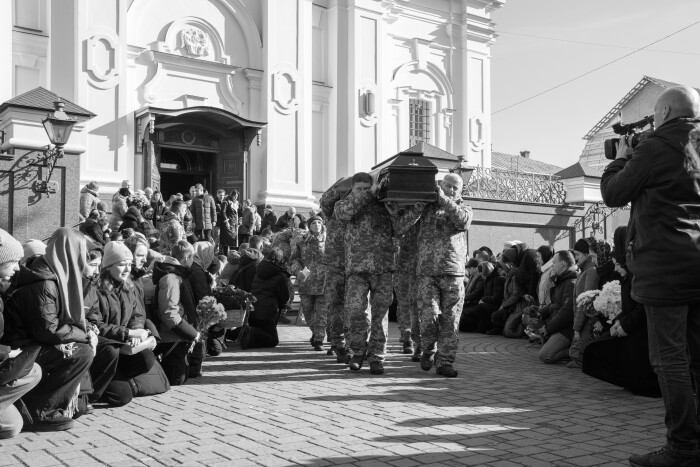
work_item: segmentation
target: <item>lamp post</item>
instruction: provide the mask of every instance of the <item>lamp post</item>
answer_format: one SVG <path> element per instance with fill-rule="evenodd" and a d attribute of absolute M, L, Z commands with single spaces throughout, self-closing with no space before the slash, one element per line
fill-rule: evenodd
<path fill-rule="evenodd" d="M 469 166 L 466 160 L 466 156 L 462 155 L 458 155 L 458 163 L 448 171 L 451 173 L 457 174 L 463 179 L 463 185 L 465 188 L 468 184 L 475 169 L 474 167 Z"/>
<path fill-rule="evenodd" d="M 54 102 L 55 110 L 52 114 L 48 114 L 42 123 L 52 145 L 45 152 L 44 166 L 48 168 L 48 174 L 46 180 L 39 180 L 35 181 L 33 188 L 35 192 L 40 193 L 52 194 L 58 191 L 58 182 L 51 182 L 50 180 L 55 166 L 58 159 L 63 157 L 64 153 L 63 149 L 67 142 L 70 136 L 77 119 L 69 117 L 64 110 L 65 103 L 60 100 Z"/>

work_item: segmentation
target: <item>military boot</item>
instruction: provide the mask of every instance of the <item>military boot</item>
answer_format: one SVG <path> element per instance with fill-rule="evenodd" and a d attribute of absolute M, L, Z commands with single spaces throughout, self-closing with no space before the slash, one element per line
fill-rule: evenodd
<path fill-rule="evenodd" d="M 382 362 L 378 361 L 372 361 L 374 362 L 370 362 L 370 373 L 374 375 L 380 375 L 384 373 L 384 368 Z"/>
<path fill-rule="evenodd" d="M 451 364 L 447 363 L 442 365 L 436 369 L 436 375 L 438 375 L 448 377 L 457 377 L 458 373 L 457 370 L 455 370 Z"/>
<path fill-rule="evenodd" d="M 362 367 L 365 358 L 365 354 L 357 354 L 352 356 L 350 360 L 349 365 L 350 370 L 355 371 L 359 371 Z"/>
<path fill-rule="evenodd" d="M 434 354 L 431 354 L 423 353 L 420 359 L 420 363 L 421 369 L 425 371 L 429 371 L 433 367 L 434 361 Z"/>
<path fill-rule="evenodd" d="M 349 353 L 347 349 L 343 348 L 336 348 L 335 350 L 337 363 L 344 364 L 349 364 L 352 357 L 351 353 Z"/>

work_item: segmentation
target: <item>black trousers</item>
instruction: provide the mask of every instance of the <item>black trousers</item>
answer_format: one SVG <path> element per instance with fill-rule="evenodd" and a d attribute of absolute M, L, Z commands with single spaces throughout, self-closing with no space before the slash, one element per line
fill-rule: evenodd
<path fill-rule="evenodd" d="M 248 348 L 266 348 L 275 347 L 279 344 L 279 340 L 277 332 L 277 323 L 273 322 L 251 319 L 249 320 L 250 330 L 250 334 Z"/>
<path fill-rule="evenodd" d="M 213 239 L 211 235 L 211 229 L 195 229 L 195 235 L 199 241 L 208 241 L 213 242 Z"/>
<path fill-rule="evenodd" d="M 94 357 L 93 348 L 88 344 L 73 343 L 74 348 L 72 356 L 66 358 L 63 353 L 54 346 L 42 346 L 35 362 L 42 367 L 42 377 L 38 385 L 21 398 L 34 422 L 61 416 L 66 416 L 65 412 L 85 372 L 89 369 Z"/>
<path fill-rule="evenodd" d="M 94 401 L 100 399 L 115 375 L 119 361 L 119 348 L 109 344 L 98 344 L 96 350 L 96 354 L 90 367 L 90 375 L 92 380 L 93 392 L 89 396 L 89 400 Z"/>
<path fill-rule="evenodd" d="M 161 355 L 161 365 L 168 379 L 171 386 L 181 385 L 185 383 L 189 375 L 189 365 L 187 357 L 189 349 L 191 345 L 191 341 L 180 341 L 175 343 L 171 342 L 163 343 L 158 344 L 154 352 L 157 355 Z"/>
<path fill-rule="evenodd" d="M 134 396 L 131 383 L 134 377 L 147 373 L 152 368 L 156 360 L 154 353 L 150 350 L 145 350 L 133 355 L 119 355 L 119 357 L 116 374 L 105 390 L 101 400 L 114 407 L 118 407 L 126 405 L 132 400 Z"/>

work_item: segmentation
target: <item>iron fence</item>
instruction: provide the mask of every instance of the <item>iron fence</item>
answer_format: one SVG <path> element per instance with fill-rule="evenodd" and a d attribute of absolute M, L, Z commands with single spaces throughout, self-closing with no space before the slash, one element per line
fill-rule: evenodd
<path fill-rule="evenodd" d="M 491 168 L 475 168 L 469 183 L 463 187 L 463 197 L 520 202 L 559 205 L 565 204 L 566 192 L 563 184 L 558 177 L 552 175 L 528 173 Z"/>

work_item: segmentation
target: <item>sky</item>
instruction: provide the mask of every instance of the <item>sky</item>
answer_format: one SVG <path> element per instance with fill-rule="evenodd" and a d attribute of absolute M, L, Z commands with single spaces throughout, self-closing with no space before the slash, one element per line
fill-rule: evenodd
<path fill-rule="evenodd" d="M 700 0 L 589 0 L 576 2 L 569 0 L 507 0 L 504 6 L 492 13 L 497 38 L 491 49 L 492 151 L 514 154 L 529 149 L 531 158 L 563 167 L 576 163 L 586 142 L 582 138 L 644 75 L 700 88 L 700 23 L 617 62 L 529 101 L 501 110 L 518 102 L 581 75 L 690 25 L 700 20 Z M 603 45 L 579 44 L 581 42 Z"/>

